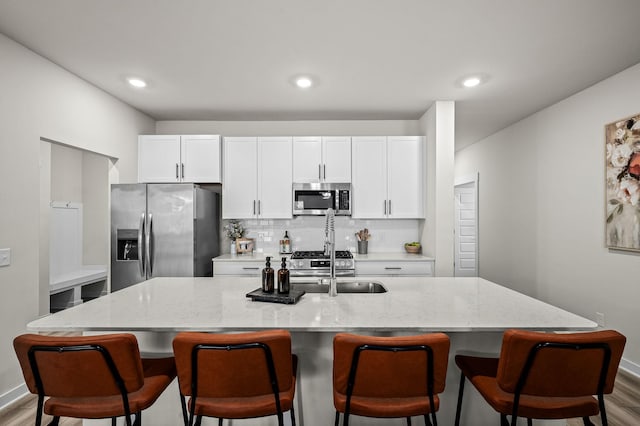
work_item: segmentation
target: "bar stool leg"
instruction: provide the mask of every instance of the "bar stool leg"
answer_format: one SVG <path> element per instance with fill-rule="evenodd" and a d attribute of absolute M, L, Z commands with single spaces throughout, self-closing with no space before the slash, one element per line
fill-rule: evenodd
<path fill-rule="evenodd" d="M 340 413 L 336 410 L 335 417 L 334 426 L 339 426 Z"/>
<path fill-rule="evenodd" d="M 460 419 L 462 402 L 465 382 L 465 378 L 464 374 L 461 373 L 461 377 L 459 386 L 459 390 L 457 403 L 455 420 L 454 424 L 455 426 L 459 426 L 460 424 Z"/>

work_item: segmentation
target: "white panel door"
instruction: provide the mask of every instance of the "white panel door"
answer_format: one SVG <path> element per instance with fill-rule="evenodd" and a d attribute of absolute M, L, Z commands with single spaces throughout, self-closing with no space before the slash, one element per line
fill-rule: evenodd
<path fill-rule="evenodd" d="M 259 137 L 258 142 L 258 214 L 259 218 L 292 218 L 292 137 Z"/>
<path fill-rule="evenodd" d="M 387 137 L 388 202 L 388 218 L 424 218 L 423 193 L 423 185 L 424 179 L 422 163 L 422 138 L 414 136 L 406 137 Z"/>
<path fill-rule="evenodd" d="M 320 182 L 321 178 L 322 156 L 322 137 L 293 137 L 293 181 L 297 183 Z"/>
<path fill-rule="evenodd" d="M 322 152 L 323 164 L 322 174 L 324 182 L 341 183 L 347 183 L 351 182 L 351 137 L 322 137 Z"/>
<path fill-rule="evenodd" d="M 138 141 L 138 182 L 143 183 L 155 183 L 159 182 L 174 183 L 180 181 L 180 136 L 176 135 L 140 135 Z"/>
<path fill-rule="evenodd" d="M 455 276 L 478 276 L 478 255 L 477 250 L 478 244 L 477 221 L 477 191 L 476 182 L 471 182 L 455 186 Z"/>
<path fill-rule="evenodd" d="M 183 182 L 212 183 L 217 183 L 221 182 L 220 152 L 220 135 L 189 135 L 181 137 L 181 177 Z"/>
<path fill-rule="evenodd" d="M 223 144 L 223 156 L 222 213 L 223 219 L 240 219 L 255 218 L 257 213 L 257 182 L 258 170 L 257 147 L 257 137 L 225 137 Z"/>
<path fill-rule="evenodd" d="M 357 218 L 385 218 L 387 213 L 387 188 L 386 137 L 352 137 L 352 144 L 352 217 Z"/>

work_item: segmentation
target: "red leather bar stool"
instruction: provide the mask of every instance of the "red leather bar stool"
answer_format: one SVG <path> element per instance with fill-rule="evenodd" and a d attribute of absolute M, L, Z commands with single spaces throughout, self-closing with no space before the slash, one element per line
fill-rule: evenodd
<path fill-rule="evenodd" d="M 295 415 L 293 403 L 296 383 L 297 357 L 291 353 L 291 337 L 289 332 L 284 330 L 265 331 L 234 334 L 215 334 L 188 332 L 179 333 L 174 339 L 173 344 L 184 416 L 187 425 L 200 424 L 203 416 L 218 418 L 221 426 L 223 419 L 241 419 L 277 415 L 279 425 L 283 425 L 283 412 L 290 411 L 292 424 L 295 425 Z M 190 397 L 188 408 L 184 397 Z"/>
<path fill-rule="evenodd" d="M 500 414 L 501 425 L 508 425 L 507 416 L 511 416 L 511 425 L 516 425 L 518 416 L 525 417 L 530 426 L 533 419 L 564 419 L 582 417 L 585 425 L 593 425 L 589 418 L 600 413 L 603 425 L 607 425 L 604 395 L 612 392 L 619 363 L 625 346 L 626 338 L 616 331 L 605 331 L 563 334 L 546 333 L 516 330 L 507 330 L 504 334 L 500 358 L 491 358 L 457 355 L 455 361 L 461 371 L 461 376 L 455 424 L 459 426 L 465 379 L 469 380 L 491 407 Z"/>
<path fill-rule="evenodd" d="M 21 366 L 26 384 L 30 392 L 38 395 L 36 426 L 40 426 L 43 412 L 54 417 L 51 425 L 57 425 L 61 416 L 88 419 L 111 418 L 114 425 L 116 417 L 124 416 L 127 425 L 131 426 L 131 414 L 136 414 L 134 425 L 141 425 L 141 412 L 151 406 L 176 376 L 174 358 L 150 359 L 141 359 L 136 338 L 130 334 L 119 334 L 65 337 L 25 334 L 14 339 L 14 347 Z"/>
<path fill-rule="evenodd" d="M 339 332 L 334 339 L 333 388 L 334 405 L 336 409 L 335 426 L 339 425 L 340 413 L 344 413 L 343 425 L 348 426 L 350 415 L 383 418 L 393 418 L 406 417 L 409 426 L 412 416 L 424 416 L 426 425 L 437 425 L 436 411 L 440 408 L 438 394 L 444 391 L 450 341 L 446 334 L 438 333 L 412 336 L 384 337 L 363 336 Z"/>

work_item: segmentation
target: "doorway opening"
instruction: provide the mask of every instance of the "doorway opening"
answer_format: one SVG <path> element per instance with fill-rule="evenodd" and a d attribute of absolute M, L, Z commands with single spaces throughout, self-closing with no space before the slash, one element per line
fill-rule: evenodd
<path fill-rule="evenodd" d="M 113 160 L 106 156 L 47 139 L 40 138 L 40 181 L 39 310 L 43 314 L 79 304 L 86 300 L 108 293 L 109 225 L 108 213 L 110 172 L 113 166 Z"/>

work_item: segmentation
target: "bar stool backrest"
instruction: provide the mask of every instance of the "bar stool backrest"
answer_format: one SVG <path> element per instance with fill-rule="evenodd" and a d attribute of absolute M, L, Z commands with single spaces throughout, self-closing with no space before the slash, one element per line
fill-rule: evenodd
<path fill-rule="evenodd" d="M 14 338 L 14 346 L 29 392 L 56 397 L 81 397 L 121 395 L 121 389 L 114 377 L 113 366 L 117 371 L 127 392 L 133 392 L 140 389 L 144 383 L 143 371 L 136 337 L 130 334 L 116 334 L 93 336 L 73 336 L 67 337 L 26 334 Z M 39 380 L 42 387 L 39 393 L 38 384 Z"/>
<path fill-rule="evenodd" d="M 289 391 L 293 385 L 293 379 L 291 345 L 291 335 L 285 330 L 269 330 L 267 331 L 232 334 L 215 334 L 191 332 L 178 333 L 173 343 L 181 394 L 187 396 L 192 396 L 192 386 L 194 367 L 197 368 L 197 387 L 196 392 L 198 397 L 222 398 L 227 397 L 247 397 L 272 394 L 273 390 L 266 361 L 264 348 L 258 345 L 250 346 L 239 351 L 237 345 L 254 344 L 258 342 L 269 347 L 273 361 L 279 392 Z M 233 349 L 225 350 L 224 346 L 237 346 Z M 196 357 L 197 362 L 193 363 L 192 356 Z M 224 347 L 219 349 L 211 349 L 219 346 Z"/>
<path fill-rule="evenodd" d="M 437 333 L 414 336 L 386 338 L 340 333 L 334 338 L 334 389 L 342 394 L 346 394 L 355 351 L 364 344 L 373 347 L 405 347 L 411 350 L 360 350 L 357 362 L 357 372 L 353 386 L 353 395 L 381 398 L 399 398 L 420 396 L 424 397 L 428 394 L 427 385 L 428 352 L 433 354 L 433 395 L 444 391 L 450 341 L 445 334 Z M 428 346 L 430 350 L 421 350 L 416 347 Z"/>
<path fill-rule="evenodd" d="M 501 389 L 510 393 L 520 393 L 528 395 L 554 397 L 572 397 L 612 393 L 616 374 L 626 341 L 624 335 L 612 330 L 565 334 L 546 333 L 518 330 L 507 330 L 504 334 L 496 380 Z"/>

